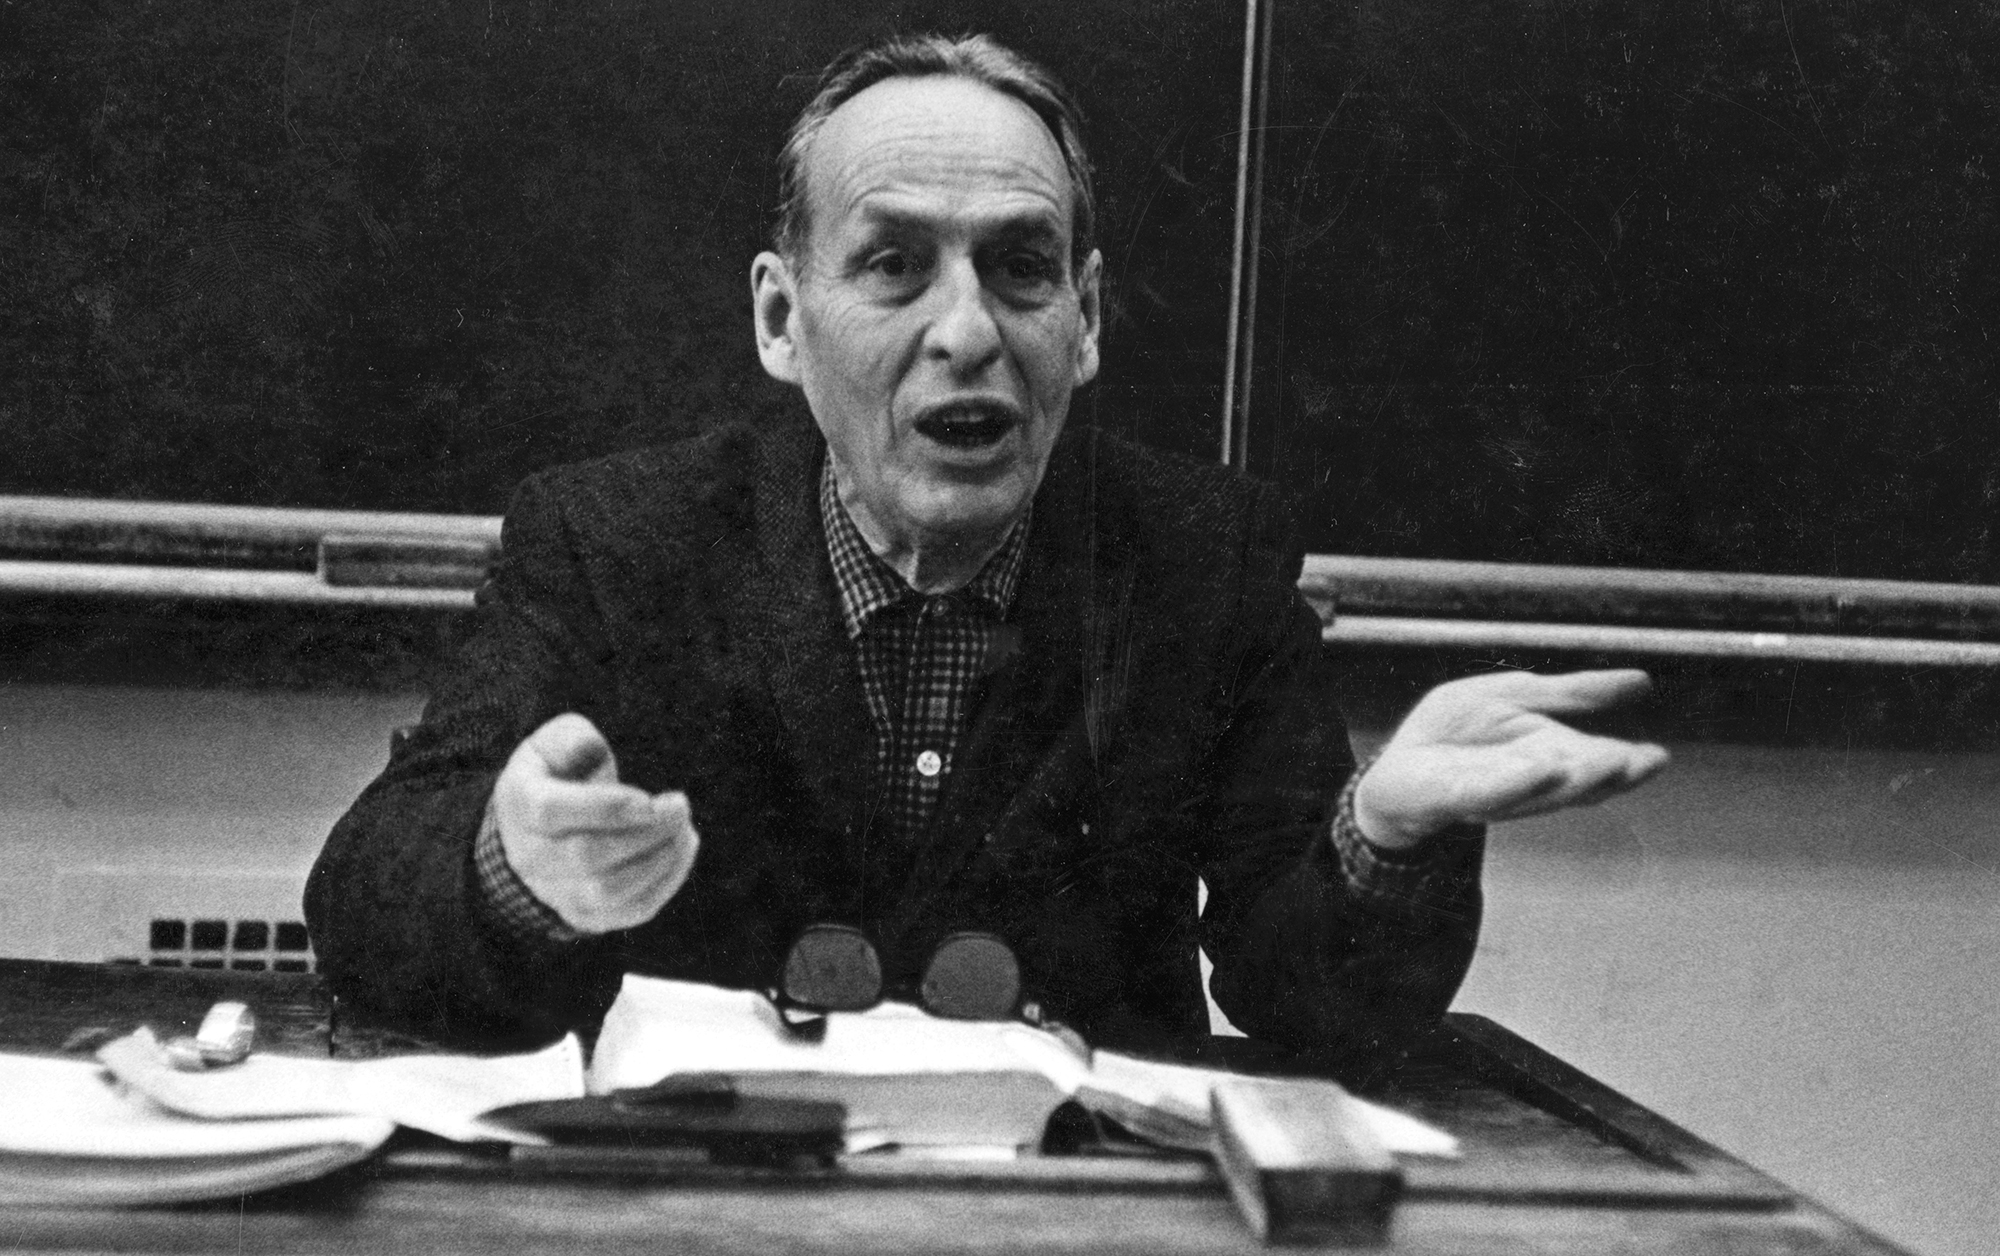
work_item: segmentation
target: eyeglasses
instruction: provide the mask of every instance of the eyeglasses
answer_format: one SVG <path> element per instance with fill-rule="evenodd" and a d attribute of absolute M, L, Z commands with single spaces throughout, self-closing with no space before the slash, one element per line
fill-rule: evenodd
<path fill-rule="evenodd" d="M 862 1011 L 880 1004 L 888 996 L 879 954 L 864 933 L 853 926 L 822 923 L 804 928 L 789 951 L 776 990 L 766 991 L 788 1033 L 808 1041 L 823 1041 L 829 1012 Z M 937 1017 L 965 1020 L 1019 1020 L 1053 1033 L 1088 1061 L 1089 1049 L 1072 1029 L 1044 1017 L 1038 1004 L 1024 999 L 1019 964 L 1010 947 L 995 934 L 969 931 L 950 934 L 936 946 L 915 991 L 917 1004 Z"/>

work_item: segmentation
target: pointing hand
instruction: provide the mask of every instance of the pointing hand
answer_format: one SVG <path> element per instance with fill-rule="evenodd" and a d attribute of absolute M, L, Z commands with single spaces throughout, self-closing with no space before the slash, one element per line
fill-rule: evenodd
<path fill-rule="evenodd" d="M 580 714 L 562 714 L 544 724 L 527 737 L 508 760 L 494 787 L 493 802 L 507 861 L 529 890 L 573 928 L 590 935 L 637 926 L 652 918 L 682 886 L 691 871 L 700 843 L 686 795 L 675 790 L 654 795 L 620 781 L 611 747 L 596 727 Z"/>

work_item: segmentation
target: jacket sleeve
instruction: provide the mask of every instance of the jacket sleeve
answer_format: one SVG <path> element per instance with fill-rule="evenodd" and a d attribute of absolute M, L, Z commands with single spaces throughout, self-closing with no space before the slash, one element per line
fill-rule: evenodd
<path fill-rule="evenodd" d="M 1248 546 L 1243 596 L 1229 639 L 1234 653 L 1213 780 L 1218 782 L 1201 871 L 1210 893 L 1202 924 L 1203 947 L 1215 963 L 1210 992 L 1235 1025 L 1250 1035 L 1373 1067 L 1388 1065 L 1446 1010 L 1471 961 L 1481 913 L 1479 877 L 1484 831 L 1467 827 L 1442 834 L 1407 861 L 1369 847 L 1352 823 L 1353 761 L 1338 706 L 1334 663 L 1320 638 L 1320 620 L 1296 589 L 1302 560 L 1274 508 L 1265 510 Z"/>
<path fill-rule="evenodd" d="M 485 899 L 473 855 L 485 808 L 500 769 L 528 732 L 565 710 L 601 720 L 600 704 L 610 700 L 601 681 L 609 649 L 599 612 L 560 511 L 548 493 L 532 479 L 518 492 L 506 519 L 502 562 L 479 596 L 473 633 L 428 705 L 421 724 L 393 750 L 389 764 L 336 825 L 308 877 L 305 900 L 307 922 L 321 969 L 336 996 L 366 1018 L 447 1042 L 526 1043 L 544 1040 L 600 1014 L 615 994 L 618 975 L 602 939 L 560 942 L 509 929 Z"/>

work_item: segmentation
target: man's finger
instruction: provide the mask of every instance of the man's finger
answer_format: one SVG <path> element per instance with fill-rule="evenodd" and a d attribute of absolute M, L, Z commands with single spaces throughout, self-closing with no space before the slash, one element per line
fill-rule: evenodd
<path fill-rule="evenodd" d="M 620 845 L 614 858 L 598 866 L 600 874 L 620 885 L 629 902 L 643 906 L 642 916 L 649 917 L 676 893 L 691 872 L 699 849 L 699 836 L 691 822 L 691 812 L 685 794 L 673 790 L 651 798 L 655 822 L 650 830 L 651 840 Z"/>
<path fill-rule="evenodd" d="M 1565 791 L 1524 802 L 1494 815 L 1491 819 L 1493 823 L 1521 820 L 1558 811 L 1595 806 L 1628 791 L 1633 787 L 1620 778 L 1611 778 L 1580 792 Z"/>
<path fill-rule="evenodd" d="M 609 743 L 588 719 L 576 713 L 564 713 L 546 722 L 529 735 L 525 743 L 544 763 L 551 774 L 563 780 L 578 781 L 606 779 L 616 781 L 616 763 Z"/>
<path fill-rule="evenodd" d="M 664 815 L 657 797 L 652 802 L 652 814 L 644 828 L 617 834 L 626 840 L 603 844 L 599 867 L 611 875 L 650 874 L 652 869 L 662 865 L 672 866 L 691 859 L 698 840 L 694 828 L 686 822 L 684 808 L 679 816 Z"/>
<path fill-rule="evenodd" d="M 1552 715 L 1594 712 L 1643 697 L 1651 691 L 1651 679 L 1645 671 L 1637 669 L 1600 669 L 1548 675 L 1525 672 L 1511 673 L 1507 696 L 1526 709 Z"/>
<path fill-rule="evenodd" d="M 689 832 L 693 831 L 691 804 L 686 793 L 679 791 L 665 791 L 652 797 L 651 801 L 654 815 L 657 820 L 674 827 L 685 827 Z"/>
<path fill-rule="evenodd" d="M 1568 778 L 1561 764 L 1542 757 L 1518 754 L 1497 756 L 1482 766 L 1483 770 L 1460 776 L 1457 781 L 1453 801 L 1454 819 L 1477 822 L 1503 809 L 1552 795 L 1564 787 Z"/>
<path fill-rule="evenodd" d="M 1602 737 L 1568 746 L 1570 757 L 1554 786 L 1534 793 L 1518 795 L 1493 811 L 1489 819 L 1496 821 L 1519 819 L 1566 808 L 1594 805 L 1638 786 L 1665 766 L 1669 757 L 1664 748 L 1655 745 L 1626 743 Z"/>
<path fill-rule="evenodd" d="M 655 814 L 651 797 L 636 787 L 618 784 L 546 780 L 540 783 L 529 803 L 535 828 L 553 838 L 652 830 L 655 824 Z"/>
<path fill-rule="evenodd" d="M 1665 768 L 1671 762 L 1671 753 L 1663 746 L 1652 743 L 1631 743 L 1632 754 L 1626 770 L 1625 781 L 1627 787 L 1634 787 L 1649 779 Z"/>

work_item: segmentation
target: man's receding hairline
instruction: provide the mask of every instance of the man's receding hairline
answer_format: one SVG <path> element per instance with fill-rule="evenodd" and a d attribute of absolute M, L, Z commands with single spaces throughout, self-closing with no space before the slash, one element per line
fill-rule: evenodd
<path fill-rule="evenodd" d="M 810 211 L 814 195 L 814 181 L 808 177 L 820 134 L 840 113 L 877 88 L 892 84 L 944 80 L 967 83 L 1009 103 L 1028 114 L 1050 144 L 1059 172 L 1059 183 L 1067 202 L 1059 207 L 1058 219 L 1063 226 L 1069 226 L 1073 220 L 1078 192 L 1065 159 L 1062 141 L 1041 114 L 1024 100 L 977 77 L 957 70 L 940 70 L 921 74 L 896 75 L 873 82 L 847 98 L 799 132 L 798 159 L 805 192 L 804 205 L 808 212 L 800 225 L 804 228 L 794 245 L 802 250 L 811 233 L 812 221 Z M 805 259 L 788 255 L 787 260 L 797 268 Z M 898 216 L 889 210 L 888 216 Z"/>
<path fill-rule="evenodd" d="M 788 129 L 779 160 L 780 183 L 779 212 L 773 247 L 794 266 L 802 265 L 812 217 L 807 162 L 823 127 L 843 106 L 885 81 L 938 78 L 966 80 L 1017 102 L 1036 117 L 1055 145 L 1069 195 L 1069 264 L 1073 270 L 1085 261 L 1094 241 L 1096 208 L 1089 159 L 1081 138 L 1082 112 L 1063 84 L 1046 68 L 986 35 L 951 37 L 931 34 L 895 37 L 842 54 L 822 72 L 819 88 Z"/>

